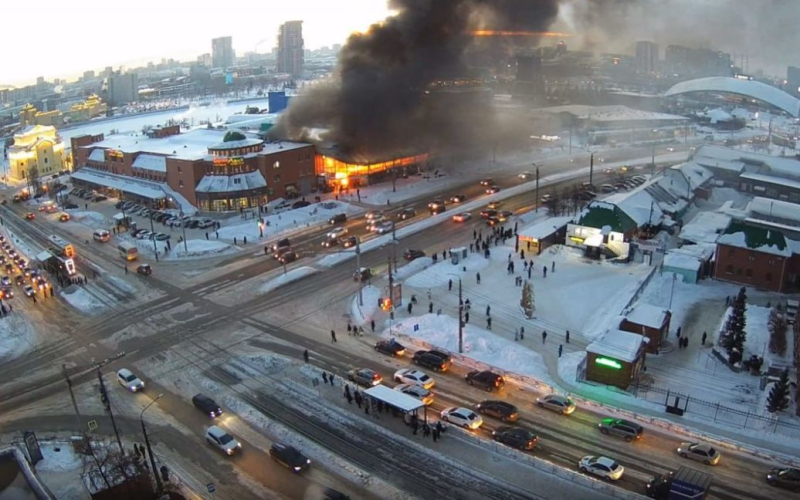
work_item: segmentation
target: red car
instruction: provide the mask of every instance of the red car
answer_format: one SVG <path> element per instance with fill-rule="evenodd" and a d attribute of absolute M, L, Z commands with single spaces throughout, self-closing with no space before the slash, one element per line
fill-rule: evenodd
<path fill-rule="evenodd" d="M 28 220 L 34 220 L 36 216 L 35 213 L 31 212 L 28 212 L 25 217 Z"/>

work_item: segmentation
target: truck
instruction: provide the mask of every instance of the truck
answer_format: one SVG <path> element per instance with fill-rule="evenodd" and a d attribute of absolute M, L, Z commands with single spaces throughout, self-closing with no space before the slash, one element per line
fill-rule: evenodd
<path fill-rule="evenodd" d="M 712 482 L 713 477 L 709 474 L 687 467 L 680 467 L 676 473 L 671 472 L 655 477 L 648 482 L 646 486 L 646 495 L 650 498 L 654 498 L 660 500 L 702 500 L 706 498 Z"/>

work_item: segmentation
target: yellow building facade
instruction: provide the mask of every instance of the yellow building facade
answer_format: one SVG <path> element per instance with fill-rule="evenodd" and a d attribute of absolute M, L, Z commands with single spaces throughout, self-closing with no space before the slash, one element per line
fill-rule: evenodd
<path fill-rule="evenodd" d="M 64 116 L 62 112 L 58 110 L 54 110 L 45 112 L 37 110 L 32 104 L 29 103 L 24 106 L 20 112 L 20 123 L 24 126 L 33 125 L 56 126 L 64 125 Z"/>
<path fill-rule="evenodd" d="M 72 105 L 69 114 L 72 122 L 83 121 L 91 119 L 100 116 L 104 116 L 107 112 L 107 106 L 97 95 L 92 94 L 83 102 Z"/>
<path fill-rule="evenodd" d="M 64 142 L 53 126 L 34 125 L 25 128 L 14 135 L 14 144 L 8 148 L 9 174 L 12 180 L 24 180 L 30 177 L 33 168 L 39 178 L 56 173 L 68 168 L 68 160 Z"/>

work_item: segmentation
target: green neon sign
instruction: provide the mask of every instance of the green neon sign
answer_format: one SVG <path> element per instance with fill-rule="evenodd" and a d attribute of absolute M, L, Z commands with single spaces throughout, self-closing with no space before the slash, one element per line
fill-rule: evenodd
<path fill-rule="evenodd" d="M 623 368 L 621 363 L 613 359 L 602 357 L 598 357 L 594 360 L 596 364 L 615 369 L 620 370 Z"/>

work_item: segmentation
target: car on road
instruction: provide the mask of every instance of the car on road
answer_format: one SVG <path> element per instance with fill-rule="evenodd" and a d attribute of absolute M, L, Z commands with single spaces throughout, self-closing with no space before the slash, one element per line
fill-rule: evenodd
<path fill-rule="evenodd" d="M 0 288 L 0 298 L 5 299 L 9 299 L 14 298 L 14 294 L 13 290 L 10 286 L 8 287 L 4 287 Z"/>
<path fill-rule="evenodd" d="M 351 248 L 356 246 L 358 241 L 356 236 L 349 236 L 351 237 L 346 237 L 341 239 L 340 242 L 343 248 Z"/>
<path fill-rule="evenodd" d="M 482 388 L 488 392 L 492 392 L 494 390 L 500 390 L 504 385 L 504 380 L 502 376 L 490 371 L 487 370 L 483 371 L 470 371 L 465 377 L 466 382 L 470 385 Z"/>
<path fill-rule="evenodd" d="M 452 366 L 453 362 L 452 356 L 448 353 L 444 351 L 436 349 L 431 350 L 427 351 L 429 354 L 437 356 L 449 367 Z"/>
<path fill-rule="evenodd" d="M 379 234 L 386 234 L 393 231 L 394 227 L 394 223 L 391 221 L 387 221 L 383 222 L 377 226 L 376 231 Z"/>
<path fill-rule="evenodd" d="M 466 195 L 462 194 L 458 194 L 456 195 L 455 195 L 450 198 L 450 202 L 455 204 L 456 203 L 461 203 L 465 201 L 466 199 Z"/>
<path fill-rule="evenodd" d="M 198 221 L 197 227 L 203 229 L 214 226 L 215 225 L 215 221 L 211 219 L 205 218 Z"/>
<path fill-rule="evenodd" d="M 399 369 L 394 373 L 393 378 L 396 382 L 416 385 L 429 390 L 435 385 L 435 381 L 430 376 L 419 370 L 407 368 Z"/>
<path fill-rule="evenodd" d="M 77 204 L 73 203 L 67 203 L 65 204 L 64 205 L 64 209 L 78 209 L 79 207 Z"/>
<path fill-rule="evenodd" d="M 287 264 L 293 262 L 297 260 L 298 256 L 294 251 L 290 249 L 288 252 L 284 252 L 279 258 L 279 262 L 283 264 Z"/>
<path fill-rule="evenodd" d="M 359 281 L 361 282 L 368 281 L 373 275 L 371 268 L 363 267 L 353 273 L 353 278 L 355 281 Z"/>
<path fill-rule="evenodd" d="M 567 397 L 556 394 L 550 394 L 537 399 L 537 406 L 565 415 L 569 415 L 575 411 L 576 407 L 575 403 Z"/>
<path fill-rule="evenodd" d="M 366 229 L 371 232 L 375 232 L 380 224 L 381 224 L 387 220 L 388 220 L 385 216 L 381 216 L 373 219 L 368 222 L 366 226 Z"/>
<path fill-rule="evenodd" d="M 145 388 L 145 383 L 141 380 L 130 370 L 126 368 L 121 368 L 117 373 L 117 378 L 119 383 L 128 390 L 132 392 L 139 392 Z"/>
<path fill-rule="evenodd" d="M 18 276 L 15 276 L 15 281 L 16 285 L 23 286 L 25 282 L 25 280 L 24 276 L 20 275 L 16 275 Z"/>
<path fill-rule="evenodd" d="M 585 456 L 579 461 L 578 466 L 582 473 L 589 473 L 604 479 L 611 480 L 619 480 L 624 473 L 624 467 L 617 462 L 610 458 L 602 456 Z"/>
<path fill-rule="evenodd" d="M 481 179 L 480 184 L 482 186 L 490 186 L 494 185 L 494 180 L 491 178 L 486 178 L 482 180 Z"/>
<path fill-rule="evenodd" d="M 347 221 L 347 215 L 344 213 L 340 213 L 334 215 L 329 218 L 329 224 L 332 224 L 343 223 Z"/>
<path fill-rule="evenodd" d="M 272 255 L 272 257 L 276 260 L 280 260 L 283 254 L 292 251 L 291 247 L 287 246 L 283 247 L 280 247 L 275 250 Z"/>
<path fill-rule="evenodd" d="M 519 174 L 518 175 L 519 178 L 523 180 L 526 180 L 534 176 L 533 175 L 530 171 L 526 171 Z"/>
<path fill-rule="evenodd" d="M 367 220 L 372 220 L 383 216 L 383 212 L 380 210 L 372 210 L 367 212 L 365 216 Z"/>
<path fill-rule="evenodd" d="M 420 400 L 426 406 L 432 404 L 435 395 L 430 391 L 419 386 L 408 384 L 401 384 L 394 387 L 394 390 L 413 397 Z"/>
<path fill-rule="evenodd" d="M 111 236 L 110 232 L 106 230 L 100 229 L 93 231 L 93 238 L 95 241 L 102 242 L 107 242 L 110 240 Z"/>
<path fill-rule="evenodd" d="M 373 370 L 366 368 L 359 369 L 350 370 L 347 374 L 348 381 L 349 380 L 363 386 L 377 386 L 383 381 L 383 377 L 378 373 Z"/>
<path fill-rule="evenodd" d="M 493 216 L 486 219 L 487 226 L 488 225 L 493 227 L 498 225 L 502 223 L 501 222 L 500 220 L 497 216 Z"/>
<path fill-rule="evenodd" d="M 429 210 L 433 210 L 439 206 L 444 205 L 446 204 L 441 196 L 437 196 L 430 202 L 429 202 L 427 206 Z"/>
<path fill-rule="evenodd" d="M 23 286 L 23 290 L 26 296 L 31 298 L 34 296 L 36 292 L 34 288 L 27 284 Z"/>
<path fill-rule="evenodd" d="M 223 412 L 220 406 L 211 398 L 203 394 L 197 394 L 191 399 L 194 406 L 204 413 L 210 416 L 211 419 L 222 415 Z"/>
<path fill-rule="evenodd" d="M 490 186 L 485 190 L 486 194 L 493 194 L 498 193 L 501 189 L 500 187 L 496 185 L 491 185 L 493 186 Z"/>
<path fill-rule="evenodd" d="M 339 242 L 339 238 L 334 238 L 328 237 L 321 242 L 322 246 L 326 248 L 330 248 L 336 246 L 338 246 Z"/>
<path fill-rule="evenodd" d="M 639 439 L 642 437 L 644 429 L 641 425 L 623 419 L 605 418 L 598 425 L 600 432 L 606 435 L 612 435 L 623 438 L 628 442 Z"/>
<path fill-rule="evenodd" d="M 5 286 L 11 286 L 11 278 L 8 276 L 3 276 L 0 280 L 0 285 Z"/>
<path fill-rule="evenodd" d="M 496 210 L 502 205 L 502 201 L 493 201 L 487 204 L 487 208 L 491 210 Z"/>
<path fill-rule="evenodd" d="M 269 454 L 272 459 L 295 473 L 299 473 L 310 466 L 311 460 L 306 457 L 298 450 L 291 446 L 276 442 L 270 447 Z"/>
<path fill-rule="evenodd" d="M 440 214 L 446 211 L 446 207 L 444 204 L 440 204 L 433 208 L 429 208 L 429 211 L 431 215 L 435 215 Z"/>
<path fill-rule="evenodd" d="M 425 252 L 421 250 L 412 249 L 408 249 L 403 253 L 403 258 L 408 261 L 412 261 L 418 258 L 425 257 Z"/>
<path fill-rule="evenodd" d="M 404 356 L 405 352 L 405 347 L 392 338 L 387 340 L 381 340 L 376 343 L 374 347 L 376 351 L 395 357 L 400 357 Z"/>
<path fill-rule="evenodd" d="M 172 237 L 168 234 L 159 232 L 154 234 L 155 235 L 151 235 L 151 239 L 154 239 L 158 241 L 165 241 L 170 239 Z"/>
<path fill-rule="evenodd" d="M 766 476 L 767 484 L 783 489 L 794 490 L 792 491 L 800 492 L 800 469 L 790 468 L 772 468 Z"/>
<path fill-rule="evenodd" d="M 415 365 L 423 366 L 438 372 L 443 372 L 447 370 L 449 366 L 440 356 L 431 353 L 430 351 L 421 350 L 414 353 L 412 360 Z"/>
<path fill-rule="evenodd" d="M 494 440 L 504 444 L 518 449 L 524 451 L 529 451 L 534 449 L 538 441 L 538 437 L 532 432 L 523 428 L 507 426 L 502 426 L 492 431 L 492 436 Z"/>
<path fill-rule="evenodd" d="M 519 411 L 517 407 L 504 401 L 494 400 L 485 400 L 475 405 L 475 409 L 480 413 L 506 422 L 515 422 L 519 417 Z"/>
<path fill-rule="evenodd" d="M 348 234 L 348 229 L 346 228 L 341 227 L 337 227 L 328 232 L 327 235 L 328 238 L 340 238 Z"/>
<path fill-rule="evenodd" d="M 291 246 L 289 238 L 285 238 L 278 241 L 269 247 L 272 251 L 277 251 L 278 249 Z"/>
<path fill-rule="evenodd" d="M 35 213 L 31 212 L 27 212 L 25 216 L 26 220 L 34 220 L 36 217 Z"/>
<path fill-rule="evenodd" d="M 480 216 L 485 219 L 488 219 L 497 215 L 497 211 L 492 209 L 485 209 L 480 212 Z"/>
<path fill-rule="evenodd" d="M 717 465 L 721 458 L 721 454 L 713 447 L 707 443 L 698 442 L 696 443 L 682 442 L 676 451 L 683 458 L 689 458 L 693 460 L 705 463 L 707 465 Z"/>
<path fill-rule="evenodd" d="M 397 218 L 400 220 L 407 220 L 412 218 L 416 216 L 417 214 L 416 210 L 413 208 L 404 208 L 397 214 Z"/>
<path fill-rule="evenodd" d="M 145 263 L 144 263 L 137 266 L 136 271 L 138 274 L 146 276 L 150 276 L 152 273 L 152 269 L 150 265 Z"/>
<path fill-rule="evenodd" d="M 513 211 L 503 210 L 498 213 L 496 217 L 499 221 L 504 222 L 508 220 L 513 214 Z"/>
<path fill-rule="evenodd" d="M 226 455 L 231 456 L 242 448 L 241 444 L 229 434 L 219 427 L 217 426 L 211 426 L 206 431 L 206 439 L 208 443 L 225 453 Z"/>
<path fill-rule="evenodd" d="M 456 214 L 452 216 L 453 221 L 461 223 L 471 219 L 471 214 L 468 212 L 461 212 L 463 213 Z"/>
<path fill-rule="evenodd" d="M 450 407 L 441 411 L 440 415 L 442 420 L 471 430 L 477 429 L 483 425 L 483 420 L 480 416 L 470 409 L 461 407 Z"/>
<path fill-rule="evenodd" d="M 542 196 L 540 202 L 544 204 L 552 202 L 554 199 L 553 195 L 548 193 Z"/>

